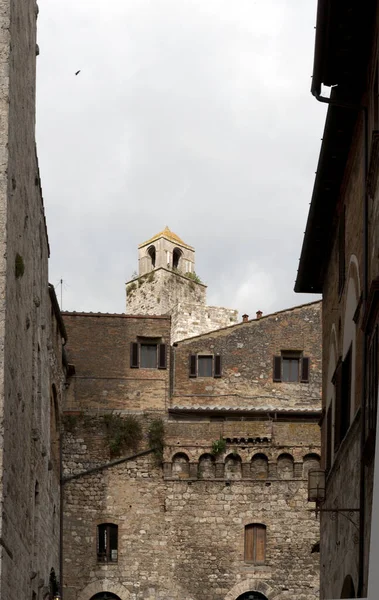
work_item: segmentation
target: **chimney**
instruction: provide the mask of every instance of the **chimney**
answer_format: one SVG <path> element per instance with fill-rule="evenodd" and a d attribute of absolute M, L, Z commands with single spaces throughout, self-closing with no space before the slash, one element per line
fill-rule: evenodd
<path fill-rule="evenodd" d="M 248 322 L 249 316 L 246 314 L 245 314 L 242 316 L 243 322 Z"/>
<path fill-rule="evenodd" d="M 261 318 L 263 313 L 261 312 L 263 311 L 258 310 L 256 313 L 256 319 L 260 319 Z"/>

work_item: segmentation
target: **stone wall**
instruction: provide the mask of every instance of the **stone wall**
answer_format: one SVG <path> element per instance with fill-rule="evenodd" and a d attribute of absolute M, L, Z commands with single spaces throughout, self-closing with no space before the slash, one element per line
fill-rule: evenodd
<path fill-rule="evenodd" d="M 316 410 L 320 408 L 321 367 L 321 302 L 316 302 L 243 323 L 186 340 L 181 341 L 173 351 L 175 387 L 171 402 L 173 406 L 207 406 L 216 408 L 221 406 L 250 408 L 269 407 L 284 409 L 301 407 Z M 273 382 L 273 357 L 286 350 L 296 350 L 310 359 L 309 383 Z M 220 355 L 222 364 L 222 377 L 199 377 L 193 378 L 189 376 L 189 356 L 195 354 Z"/>
<path fill-rule="evenodd" d="M 60 401 L 63 387 L 62 344 L 60 339 L 59 351 L 54 343 L 56 328 L 48 290 L 48 275 L 47 264 L 49 251 L 35 145 L 36 28 L 37 8 L 34 0 L 1 0 L 0 5 L 0 47 L 2 68 L 0 74 L 0 248 L 0 345 L 1 349 L 0 386 L 0 505 L 0 597 L 9 600 L 44 596 L 48 588 L 50 571 L 53 567 L 59 578 L 59 522 L 60 506 L 58 453 Z"/>
<path fill-rule="evenodd" d="M 261 590 L 271 600 L 295 597 L 300 600 L 316 600 L 318 596 L 318 554 L 311 554 L 312 547 L 319 539 L 318 523 L 307 501 L 307 462 L 303 459 L 318 447 L 319 439 L 317 424 L 299 425 L 307 431 L 307 445 L 285 446 L 279 433 L 273 432 L 277 442 L 251 449 L 251 453 L 258 449 L 269 454 L 271 470 L 267 477 L 259 479 L 244 468 L 243 474 L 231 480 L 225 472 L 212 480 L 198 474 L 199 458 L 204 451 L 210 452 L 210 438 L 205 446 L 202 434 L 198 435 L 200 422 L 186 423 L 187 436 L 203 446 L 187 445 L 183 435 L 179 447 L 176 443 L 176 423 L 166 422 L 165 477 L 149 456 L 137 458 L 121 465 L 108 468 L 101 473 L 89 474 L 65 484 L 65 532 L 64 536 L 65 560 L 64 592 L 66 600 L 78 600 L 104 590 L 119 593 L 121 599 L 140 600 L 144 599 L 187 600 L 236 598 L 232 590 Z M 109 459 L 99 425 L 88 428 L 88 424 L 76 429 L 65 438 L 66 476 L 100 464 Z M 267 529 L 266 562 L 262 565 L 254 565 L 244 560 L 244 526 L 251 523 L 263 523 Z M 101 564 L 96 559 L 96 527 L 103 522 L 118 524 L 118 563 Z M 291 452 L 296 460 L 294 473 L 289 475 L 278 470 L 278 456 Z M 173 470 L 177 452 L 191 457 L 192 472 L 187 474 Z M 219 466 L 227 462 L 228 451 L 216 459 Z M 292 435 L 296 438 L 296 428 L 292 427 Z"/>
<path fill-rule="evenodd" d="M 238 318 L 238 311 L 222 307 L 207 306 L 202 304 L 197 304 L 190 302 L 178 302 L 169 312 L 172 322 L 172 344 L 183 339 L 195 336 L 229 326 L 237 322 Z"/>
<path fill-rule="evenodd" d="M 187 302 L 196 304 L 205 304 L 206 294 L 206 286 L 196 282 L 181 274 L 165 268 L 159 268 L 132 281 L 127 283 L 126 291 L 127 297 L 127 302 L 126 313 L 137 315 L 161 315 L 169 313 L 174 306 L 181 302 Z"/>

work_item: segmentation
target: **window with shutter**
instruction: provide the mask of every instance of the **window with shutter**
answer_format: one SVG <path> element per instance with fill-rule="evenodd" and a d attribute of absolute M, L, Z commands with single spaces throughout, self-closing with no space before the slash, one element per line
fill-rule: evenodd
<path fill-rule="evenodd" d="M 214 377 L 216 378 L 220 378 L 221 376 L 221 357 L 220 355 L 216 355 L 214 358 Z"/>
<path fill-rule="evenodd" d="M 213 356 L 201 356 L 201 355 L 197 357 L 197 373 L 198 377 L 212 377 L 213 375 Z"/>
<path fill-rule="evenodd" d="M 157 344 L 146 344 L 140 343 L 140 368 L 149 368 L 153 369 L 157 368 Z"/>
<path fill-rule="evenodd" d="M 159 355 L 158 368 L 161 369 L 166 369 L 167 367 L 167 352 L 166 345 L 164 344 L 160 344 L 159 347 Z"/>
<path fill-rule="evenodd" d="M 332 402 L 329 407 L 327 412 L 326 423 L 326 462 L 325 466 L 326 472 L 329 472 L 331 465 L 332 455 L 331 457 L 332 449 Z"/>
<path fill-rule="evenodd" d="M 309 381 L 309 369 L 310 359 L 307 357 L 303 357 L 301 363 L 301 382 L 304 383 L 308 383 Z"/>
<path fill-rule="evenodd" d="M 345 279 L 345 208 L 344 206 L 340 216 L 338 234 L 338 238 L 339 258 L 338 256 L 339 264 L 338 266 L 339 270 L 339 275 L 338 290 L 340 295 L 344 287 Z"/>
<path fill-rule="evenodd" d="M 247 562 L 251 562 L 255 564 L 264 564 L 266 557 L 266 529 L 265 525 L 259 524 L 250 524 L 245 526 L 245 545 L 244 560 Z"/>
<path fill-rule="evenodd" d="M 346 355 L 345 359 L 342 363 L 341 386 L 341 399 L 340 416 L 341 420 L 340 431 L 340 437 L 341 441 L 345 436 L 349 428 L 350 424 L 351 402 L 351 379 L 352 357 L 352 348 L 351 345 Z"/>
<path fill-rule="evenodd" d="M 139 352 L 138 343 L 131 342 L 130 359 L 130 364 L 131 368 L 138 368 L 139 366 Z"/>
<path fill-rule="evenodd" d="M 273 359 L 273 381 L 275 382 L 279 382 L 282 380 L 281 377 L 281 369 L 282 363 L 281 356 L 274 356 Z"/>
<path fill-rule="evenodd" d="M 118 556 L 118 526 L 110 523 L 99 524 L 97 528 L 97 558 L 99 562 L 117 562 Z"/>
<path fill-rule="evenodd" d="M 191 355 L 189 359 L 189 376 L 195 378 L 196 378 L 197 374 L 197 356 L 195 355 Z"/>
<path fill-rule="evenodd" d="M 343 360 L 339 359 L 332 381 L 335 387 L 335 396 L 334 419 L 334 452 L 336 453 L 339 447 L 341 440 L 341 407 L 342 397 L 341 393 L 342 373 L 342 361 Z"/>

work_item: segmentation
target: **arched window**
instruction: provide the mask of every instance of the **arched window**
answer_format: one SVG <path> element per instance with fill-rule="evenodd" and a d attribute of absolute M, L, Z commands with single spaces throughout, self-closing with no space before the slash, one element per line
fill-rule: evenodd
<path fill-rule="evenodd" d="M 237 600 L 268 600 L 266 596 L 259 592 L 251 591 L 243 594 L 238 597 Z"/>
<path fill-rule="evenodd" d="M 156 263 L 156 250 L 154 245 L 153 245 L 148 248 L 148 253 L 151 259 L 151 265 L 154 270 Z"/>
<path fill-rule="evenodd" d="M 303 478 L 306 479 L 308 478 L 308 472 L 313 469 L 319 469 L 320 467 L 320 456 L 314 453 L 310 453 L 312 454 L 307 454 L 303 459 Z"/>
<path fill-rule="evenodd" d="M 266 526 L 262 524 L 249 524 L 245 526 L 244 561 L 256 564 L 264 564 L 266 559 Z"/>
<path fill-rule="evenodd" d="M 189 477 L 189 460 L 188 456 L 184 453 L 178 453 L 174 455 L 172 463 L 172 476 L 181 479 L 185 479 Z"/>
<path fill-rule="evenodd" d="M 175 248 L 173 251 L 173 268 L 175 269 L 179 269 L 180 260 L 182 255 L 182 251 L 179 248 Z"/>
<path fill-rule="evenodd" d="M 99 562 L 117 562 L 118 558 L 118 525 L 110 523 L 99 524 L 97 528 L 97 558 Z"/>
<path fill-rule="evenodd" d="M 354 598 L 356 597 L 355 592 L 354 584 L 351 576 L 347 575 L 345 578 L 342 589 L 340 598 L 343 599 L 349 599 Z"/>
<path fill-rule="evenodd" d="M 260 453 L 253 456 L 251 462 L 251 476 L 255 479 L 266 479 L 268 475 L 268 460 L 266 455 Z"/>
<path fill-rule="evenodd" d="M 100 592 L 91 597 L 91 600 L 120 600 L 119 596 L 116 595 L 116 594 L 109 592 Z"/>
<path fill-rule="evenodd" d="M 294 462 L 293 457 L 289 454 L 283 454 L 278 457 L 278 461 L 277 468 L 278 477 L 282 479 L 292 479 L 294 476 Z"/>
<path fill-rule="evenodd" d="M 241 479 L 242 475 L 242 462 L 240 456 L 235 454 L 231 454 L 226 457 L 225 462 L 225 479 Z"/>
<path fill-rule="evenodd" d="M 210 454 L 205 454 L 200 457 L 199 461 L 198 470 L 198 477 L 201 479 L 213 479 L 215 476 L 215 457 Z"/>
<path fill-rule="evenodd" d="M 55 384 L 53 384 L 50 402 L 50 450 L 52 465 L 57 473 L 59 470 L 60 439 L 59 411 L 59 408 L 57 392 Z"/>

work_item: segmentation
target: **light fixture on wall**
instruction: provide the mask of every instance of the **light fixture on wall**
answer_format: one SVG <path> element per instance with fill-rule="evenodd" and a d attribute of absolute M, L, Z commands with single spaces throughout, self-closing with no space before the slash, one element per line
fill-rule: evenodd
<path fill-rule="evenodd" d="M 316 502 L 316 508 L 311 510 L 316 512 L 316 519 L 319 512 L 329 512 L 332 519 L 335 519 L 338 513 L 340 513 L 353 524 L 355 528 L 359 531 L 359 527 L 357 525 L 351 518 L 355 512 L 360 512 L 360 508 L 321 508 L 321 505 L 326 501 L 326 475 L 325 470 L 319 469 L 311 469 L 308 473 L 308 502 Z M 349 516 L 343 513 L 349 513 Z"/>

